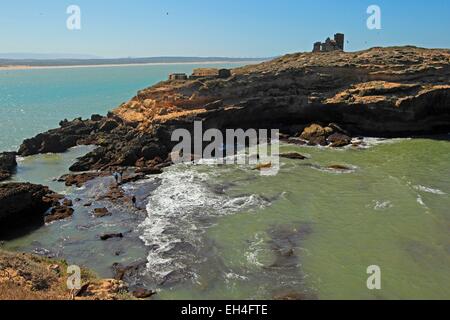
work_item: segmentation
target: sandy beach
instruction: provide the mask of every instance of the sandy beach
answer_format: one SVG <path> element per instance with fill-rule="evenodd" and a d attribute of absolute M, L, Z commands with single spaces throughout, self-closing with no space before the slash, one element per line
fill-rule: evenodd
<path fill-rule="evenodd" d="M 9 66 L 0 66 L 0 71 L 4 70 L 8 71 L 21 70 L 44 69 L 62 69 L 85 68 L 98 68 L 121 67 L 134 67 L 143 66 L 166 65 L 186 65 L 193 64 L 200 65 L 223 64 L 225 63 L 230 64 L 240 64 L 244 63 L 251 64 L 255 64 L 265 61 L 263 60 L 259 61 L 219 61 L 197 62 L 167 62 L 153 63 L 149 63 L 117 64 L 109 64 L 87 65 L 73 65 L 51 66 L 19 66 L 15 65 Z"/>

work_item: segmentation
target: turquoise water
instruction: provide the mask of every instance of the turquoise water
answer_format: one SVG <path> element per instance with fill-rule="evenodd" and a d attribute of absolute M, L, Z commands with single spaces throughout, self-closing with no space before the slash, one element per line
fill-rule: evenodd
<path fill-rule="evenodd" d="M 201 67 L 219 67 L 230 68 L 242 65 L 238 63 L 226 64 L 181 64 L 111 67 L 101 67 L 54 69 L 6 70 L 0 70 L 0 151 L 17 150 L 24 139 L 58 126 L 59 122 L 65 118 L 70 119 L 78 117 L 86 118 L 95 113 L 104 114 L 131 98 L 139 90 L 150 86 L 167 78 L 170 73 L 179 72 L 191 73 L 194 68 Z"/>

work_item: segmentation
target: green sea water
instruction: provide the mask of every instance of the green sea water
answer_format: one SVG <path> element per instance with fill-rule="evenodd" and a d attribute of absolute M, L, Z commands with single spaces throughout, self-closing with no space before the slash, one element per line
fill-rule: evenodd
<path fill-rule="evenodd" d="M 287 295 L 323 299 L 449 299 L 450 293 L 450 141 L 443 139 L 419 139 L 367 140 L 370 147 L 363 149 L 348 148 L 340 150 L 282 145 L 281 152 L 299 152 L 308 156 L 307 160 L 282 159 L 280 172 L 274 176 L 262 176 L 250 166 L 173 166 L 160 176 L 125 186 L 126 192 L 136 194 L 144 212 L 142 216 L 124 207 L 95 202 L 97 195 L 106 189 L 107 181 L 96 181 L 84 189 L 70 189 L 53 180 L 68 169 L 75 158 L 89 150 L 84 148 L 75 148 L 62 155 L 42 155 L 21 159 L 15 180 L 44 183 L 74 199 L 80 197 L 73 219 L 51 224 L 4 245 L 7 249 L 37 252 L 53 252 L 73 263 L 86 265 L 105 277 L 112 277 L 111 264 L 115 262 L 127 263 L 143 260 L 147 262 L 145 272 L 154 282 L 151 286 L 159 290 L 158 299 L 270 299 Z M 85 201 L 93 201 L 95 207 L 108 206 L 116 214 L 101 221 L 94 220 L 89 210 L 82 206 Z M 381 271 L 381 290 L 369 290 L 367 286 L 367 267 L 377 265 Z M 130 230 L 123 241 L 105 243 L 98 240 L 98 233 Z M 338 172 L 327 168 L 333 165 L 346 166 L 352 170 Z M 161 279 L 175 279 L 172 283 L 162 283 Z"/>

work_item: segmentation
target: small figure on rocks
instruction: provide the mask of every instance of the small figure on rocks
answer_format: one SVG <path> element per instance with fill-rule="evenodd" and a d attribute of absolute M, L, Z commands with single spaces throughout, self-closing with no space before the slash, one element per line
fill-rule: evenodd
<path fill-rule="evenodd" d="M 117 185 L 119 184 L 120 174 L 118 172 L 114 172 L 114 173 L 113 175 Z"/>
<path fill-rule="evenodd" d="M 135 196 L 132 197 L 132 202 L 134 207 L 137 208 L 137 200 Z"/>

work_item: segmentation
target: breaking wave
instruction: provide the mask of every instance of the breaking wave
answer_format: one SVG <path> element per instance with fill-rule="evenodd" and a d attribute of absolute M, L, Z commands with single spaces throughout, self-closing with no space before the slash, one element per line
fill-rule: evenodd
<path fill-rule="evenodd" d="M 148 216 L 141 225 L 142 231 L 141 238 L 150 249 L 148 256 L 147 270 L 159 282 L 171 281 L 167 279 L 175 273 L 183 278 L 196 275 L 189 269 L 194 263 L 201 262 L 202 252 L 205 246 L 203 235 L 207 228 L 215 224 L 215 218 L 240 212 L 268 206 L 268 201 L 256 195 L 246 195 L 235 197 L 230 197 L 222 193 L 215 192 L 210 186 L 214 181 L 214 173 L 198 170 L 204 166 L 178 165 L 170 168 L 160 176 L 153 178 L 160 180 L 159 186 L 149 197 L 147 207 Z"/>

